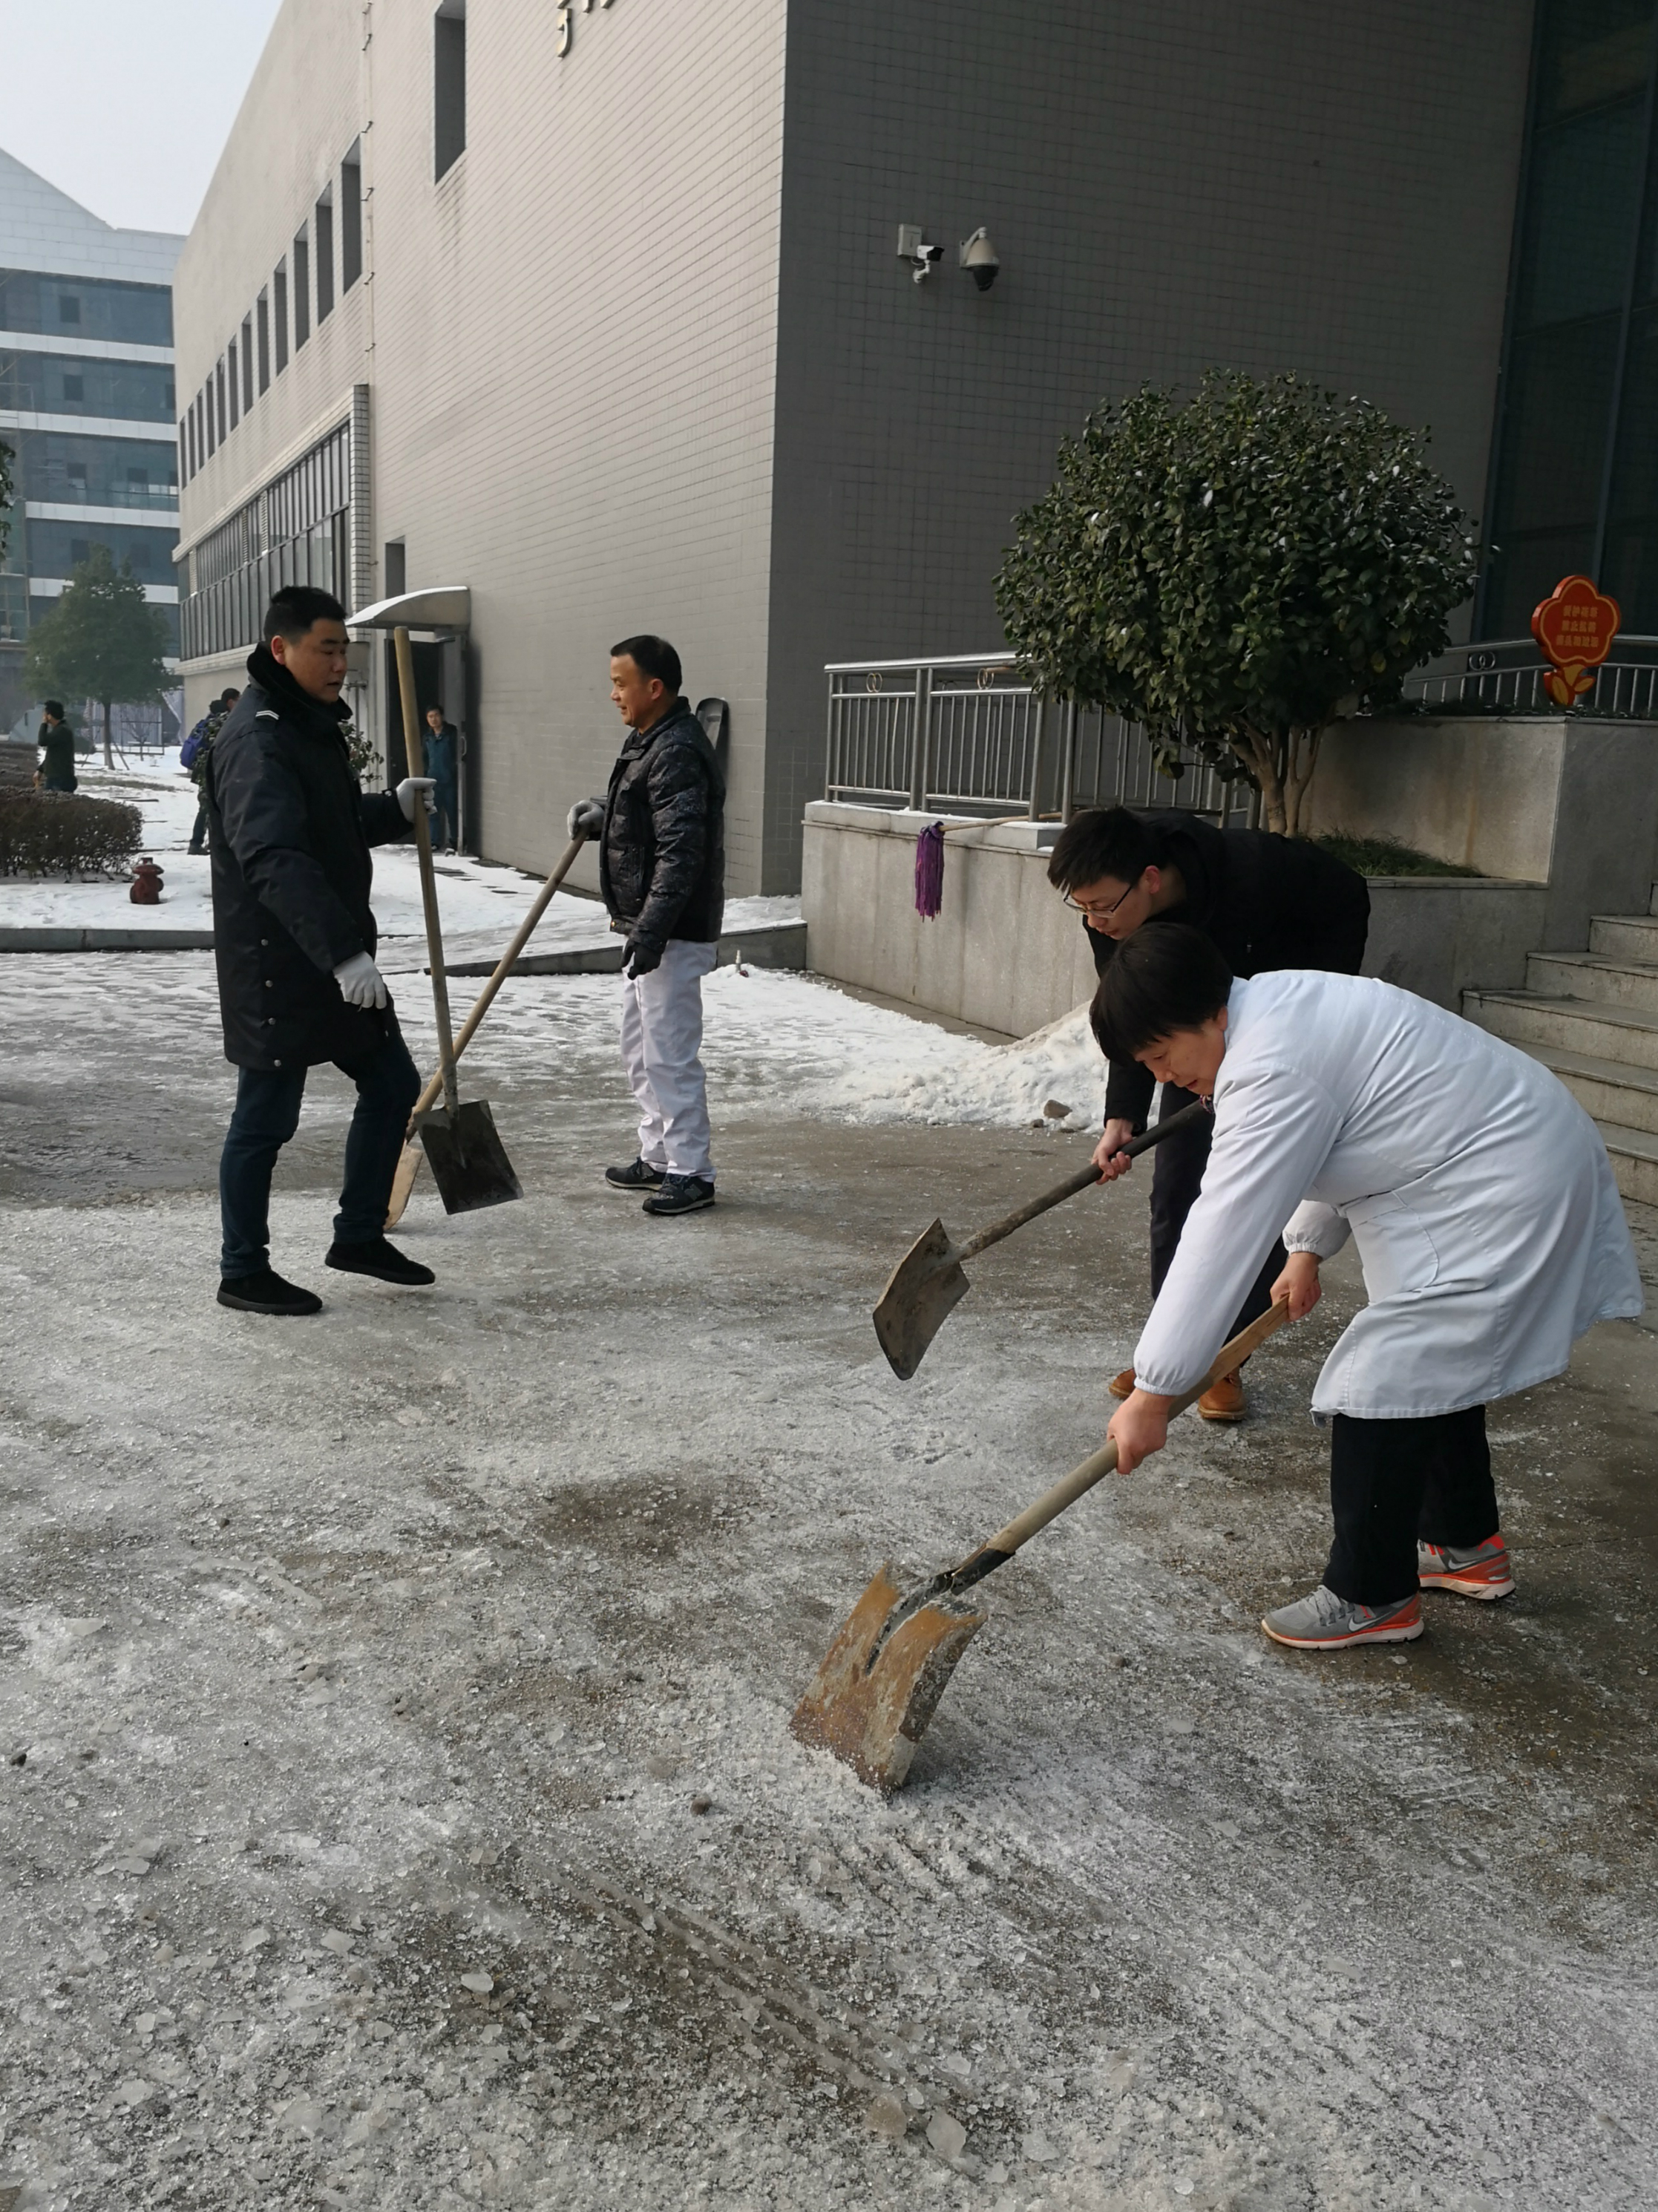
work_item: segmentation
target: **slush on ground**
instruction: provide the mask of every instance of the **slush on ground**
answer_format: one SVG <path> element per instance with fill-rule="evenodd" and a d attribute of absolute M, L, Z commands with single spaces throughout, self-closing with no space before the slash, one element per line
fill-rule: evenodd
<path fill-rule="evenodd" d="M 1097 1444 L 1145 1310 L 1145 1173 L 1073 1200 L 970 1266 L 973 1289 L 908 1384 L 890 1374 L 868 1319 L 890 1267 L 935 1214 L 965 1234 L 1085 1161 L 1102 1086 L 1084 1022 L 1004 1049 L 790 975 L 721 969 L 706 990 L 720 1203 L 689 1222 L 653 1223 L 600 1180 L 633 1150 L 610 977 L 514 981 L 462 1062 L 462 1095 L 489 1097 L 525 1200 L 449 1220 L 423 1178 L 398 1240 L 438 1275 L 429 1292 L 324 1274 L 349 1089 L 321 1070 L 277 1175 L 272 1263 L 326 1298 L 318 1320 L 275 1322 L 217 1308 L 216 1165 L 234 1079 L 221 1054 L 210 954 L 12 956 L 2 962 L 5 1543 L 0 1575 L 0 2208 L 253 2207 L 987 2207 L 987 2212 L 1648 2207 L 1658 2201 L 1651 1472 L 1658 1370 L 1647 1325 L 1601 1326 L 1561 1379 L 1492 1408 L 1493 1457 L 1520 1588 L 1497 1606 L 1430 1597 L 1421 1643 L 1317 1660 L 1268 1645 L 1258 1617 L 1317 1580 L 1328 1539 L 1324 1442 L 1305 1410 L 1316 1368 L 1363 1293 L 1350 1255 L 1328 1270 L 1327 1301 L 1250 1365 L 1251 1419 L 1228 1431 L 1183 1419 L 1162 1457 L 1094 1491 L 985 1588 L 989 1620 L 954 1676 L 902 1794 L 886 1802 L 789 1735 L 787 1720 L 834 1628 L 884 1558 L 914 1573 L 957 1559 Z M 384 961 L 421 1066 L 433 1064 L 429 1000 L 412 907 Z M 480 870 L 444 886 L 516 920 L 534 886 Z M 1658 1218 L 1631 1208 L 1650 1284 Z M 0 923 L 39 895 L 0 885 Z M 164 850 L 170 889 L 203 863 Z"/>

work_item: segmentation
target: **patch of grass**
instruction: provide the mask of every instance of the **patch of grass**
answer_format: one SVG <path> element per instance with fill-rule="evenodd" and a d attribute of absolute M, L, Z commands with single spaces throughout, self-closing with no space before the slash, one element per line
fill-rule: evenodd
<path fill-rule="evenodd" d="M 1351 837 L 1328 834 L 1313 841 L 1344 864 L 1366 877 L 1418 876 L 1479 878 L 1480 871 L 1446 861 L 1385 839 Z"/>

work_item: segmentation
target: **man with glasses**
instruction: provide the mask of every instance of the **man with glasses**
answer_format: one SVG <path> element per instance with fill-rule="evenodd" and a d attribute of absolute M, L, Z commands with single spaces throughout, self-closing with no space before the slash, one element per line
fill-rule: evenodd
<path fill-rule="evenodd" d="M 1236 977 L 1292 968 L 1357 975 L 1363 962 L 1370 908 L 1364 879 L 1309 842 L 1251 830 L 1221 830 L 1195 813 L 1173 810 L 1145 812 L 1114 808 L 1084 811 L 1068 823 L 1052 848 L 1048 878 L 1082 918 L 1100 975 L 1105 975 L 1119 945 L 1145 926 L 1164 919 L 1193 926 L 1212 939 Z M 1208 1157 L 1210 1130 L 1201 1123 L 1167 1139 L 1155 1149 L 1151 1207 L 1151 1277 L 1154 1299 L 1172 1263 L 1187 1215 L 1198 1196 Z M 1138 1060 L 1109 1061 L 1103 1134 L 1094 1157 L 1108 1182 L 1133 1166 L 1121 1147 L 1145 1127 L 1156 1084 Z M 1262 1265 L 1228 1337 L 1267 1310 L 1272 1285 L 1286 1266 L 1283 1247 L 1275 1243 Z M 1235 1372 L 1203 1395 L 1198 1409 L 1210 1421 L 1238 1422 L 1246 1410 L 1241 1376 Z M 1193 1093 L 1165 1084 L 1158 1118 L 1168 1118 L 1191 1103 Z M 1112 1380 L 1111 1395 L 1127 1400 L 1135 1387 L 1132 1368 Z"/>

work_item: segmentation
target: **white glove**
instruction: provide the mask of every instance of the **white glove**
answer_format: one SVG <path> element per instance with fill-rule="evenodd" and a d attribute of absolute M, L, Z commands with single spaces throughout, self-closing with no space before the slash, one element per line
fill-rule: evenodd
<path fill-rule="evenodd" d="M 367 952 L 361 952 L 335 967 L 333 973 L 346 1003 L 357 1007 L 384 1009 L 389 1002 L 389 991 L 373 959 Z"/>
<path fill-rule="evenodd" d="M 567 817 L 567 832 L 571 839 L 595 839 L 602 833 L 604 817 L 604 802 L 598 799 L 589 799 L 573 805 Z"/>
<path fill-rule="evenodd" d="M 397 787 L 395 795 L 406 821 L 412 824 L 415 818 L 416 793 L 424 793 L 426 812 L 429 815 L 435 812 L 435 805 L 433 795 L 435 788 L 435 779 L 422 777 L 406 777 Z"/>

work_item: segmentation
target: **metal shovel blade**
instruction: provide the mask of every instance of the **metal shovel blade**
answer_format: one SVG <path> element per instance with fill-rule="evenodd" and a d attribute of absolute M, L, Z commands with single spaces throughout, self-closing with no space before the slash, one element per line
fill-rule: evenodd
<path fill-rule="evenodd" d="M 522 1189 L 495 1126 L 488 1102 L 472 1101 L 459 1105 L 452 1117 L 446 1109 L 436 1106 L 419 1117 L 418 1126 L 422 1144 L 446 1212 L 452 1213 L 476 1210 L 522 1198 Z"/>
<path fill-rule="evenodd" d="M 888 1793 L 899 1789 L 956 1665 L 987 1616 L 932 1583 L 902 1591 L 890 1561 L 878 1572 L 839 1631 L 791 1722 L 792 1731 L 801 1742 L 827 1750 L 852 1767 L 864 1783 Z"/>
<path fill-rule="evenodd" d="M 872 1316 L 879 1343 L 896 1376 L 907 1380 L 913 1377 L 936 1333 L 971 1286 L 941 1219 L 935 1219 L 894 1269 Z"/>

